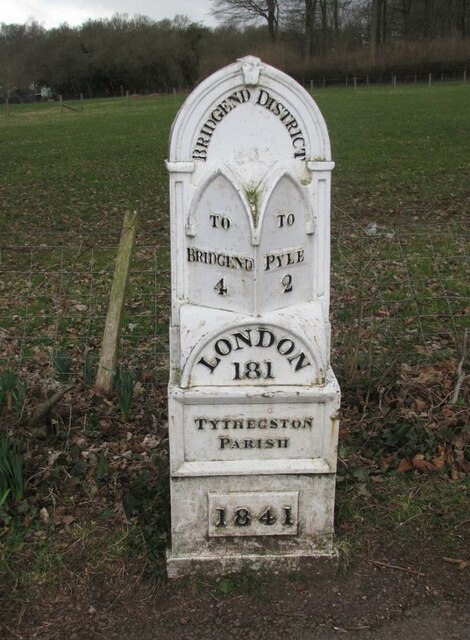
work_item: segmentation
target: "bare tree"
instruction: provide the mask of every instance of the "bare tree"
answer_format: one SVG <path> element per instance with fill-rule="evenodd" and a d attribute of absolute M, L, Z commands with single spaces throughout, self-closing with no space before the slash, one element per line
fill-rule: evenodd
<path fill-rule="evenodd" d="M 238 25 L 253 22 L 261 19 L 267 22 L 269 36 L 272 41 L 276 41 L 279 25 L 279 0 L 212 0 L 213 6 L 211 11 L 212 15 L 223 22 Z"/>
<path fill-rule="evenodd" d="M 371 13 L 370 45 L 370 60 L 372 64 L 376 61 L 378 47 L 379 47 L 381 39 L 381 30 L 383 10 L 383 0 L 372 0 Z"/>
<path fill-rule="evenodd" d="M 304 48 L 305 56 L 305 63 L 310 63 L 313 55 L 315 22 L 315 17 L 317 6 L 317 0 L 305 0 L 305 44 Z"/>

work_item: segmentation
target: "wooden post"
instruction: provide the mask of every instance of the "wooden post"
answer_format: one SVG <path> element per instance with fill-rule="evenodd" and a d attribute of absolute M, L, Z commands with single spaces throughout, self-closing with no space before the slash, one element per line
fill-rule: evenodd
<path fill-rule="evenodd" d="M 397 76 L 395 75 L 393 75 L 393 85 L 395 89 L 397 85 Z"/>
<path fill-rule="evenodd" d="M 350 77 L 346 76 L 345 86 L 348 87 L 349 78 Z"/>
<path fill-rule="evenodd" d="M 125 212 L 120 243 L 117 256 L 103 338 L 100 358 L 95 386 L 97 391 L 106 394 L 111 391 L 115 375 L 118 358 L 118 353 L 125 302 L 126 293 L 129 277 L 130 267 L 134 249 L 138 217 L 137 213 Z"/>
<path fill-rule="evenodd" d="M 467 80 L 467 70 L 465 69 L 463 73 L 463 83 L 466 84 Z"/>
<path fill-rule="evenodd" d="M 313 93 L 313 80 L 310 80 L 310 93 Z"/>
<path fill-rule="evenodd" d="M 81 107 L 81 111 L 84 111 L 84 97 L 82 92 L 80 95 Z"/>
<path fill-rule="evenodd" d="M 129 90 L 126 90 L 126 106 L 129 110 Z"/>
<path fill-rule="evenodd" d="M 369 78 L 369 74 L 367 74 L 366 77 L 366 84 L 368 88 L 369 85 L 369 81 L 370 83 Z"/>
<path fill-rule="evenodd" d="M 10 91 L 11 90 L 7 89 L 6 100 L 6 113 L 8 117 L 10 114 L 10 105 L 9 101 L 10 97 Z"/>
<path fill-rule="evenodd" d="M 417 83 L 417 73 L 415 73 L 414 76 L 414 82 Z"/>
<path fill-rule="evenodd" d="M 324 75 L 323 78 L 322 83 L 324 89 L 326 86 L 326 78 Z"/>
<path fill-rule="evenodd" d="M 354 90 L 358 89 L 357 88 L 357 79 L 355 75 L 353 79 L 354 83 Z"/>
<path fill-rule="evenodd" d="M 429 73 L 428 84 L 431 89 L 432 83 L 432 73 Z"/>
<path fill-rule="evenodd" d="M 59 101 L 61 113 L 63 112 L 63 100 L 62 95 L 59 95 Z"/>

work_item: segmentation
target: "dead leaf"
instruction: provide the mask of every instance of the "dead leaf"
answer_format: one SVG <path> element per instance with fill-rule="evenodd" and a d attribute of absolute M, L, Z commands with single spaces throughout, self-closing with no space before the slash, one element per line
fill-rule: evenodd
<path fill-rule="evenodd" d="M 422 398 L 420 397 L 416 397 L 418 398 L 415 398 L 412 404 L 412 409 L 417 412 L 421 412 L 426 409 L 428 408 L 428 402 Z"/>
<path fill-rule="evenodd" d="M 439 470 L 431 462 L 426 460 L 423 454 L 416 454 L 412 460 L 412 464 L 414 468 L 422 472 L 433 472 Z"/>
<path fill-rule="evenodd" d="M 445 466 L 448 460 L 448 454 L 443 446 L 439 446 L 439 454 L 435 456 L 431 459 L 432 464 L 439 470 L 442 470 Z"/>
<path fill-rule="evenodd" d="M 405 458 L 403 458 L 400 463 L 397 469 L 395 470 L 399 473 L 405 473 L 413 469 L 414 467 L 412 463 L 412 462 Z"/>

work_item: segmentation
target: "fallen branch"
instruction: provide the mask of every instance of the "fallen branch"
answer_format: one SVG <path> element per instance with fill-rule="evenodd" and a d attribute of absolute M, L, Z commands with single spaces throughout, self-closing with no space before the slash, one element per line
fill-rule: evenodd
<path fill-rule="evenodd" d="M 376 560 L 369 560 L 372 564 L 388 568 L 390 569 L 402 571 L 414 575 L 421 577 L 424 574 L 420 571 L 418 571 L 411 569 L 394 565 L 384 562 Z"/>
<path fill-rule="evenodd" d="M 65 394 L 73 388 L 73 384 L 58 390 L 49 398 L 42 404 L 41 404 L 32 417 L 28 425 L 30 428 L 35 426 L 37 424 L 48 415 L 55 405 L 62 399 Z"/>
<path fill-rule="evenodd" d="M 443 560 L 448 563 L 457 565 L 457 568 L 461 571 L 462 571 L 467 568 L 470 567 L 470 561 L 466 561 L 462 559 L 458 559 L 443 557 Z"/>

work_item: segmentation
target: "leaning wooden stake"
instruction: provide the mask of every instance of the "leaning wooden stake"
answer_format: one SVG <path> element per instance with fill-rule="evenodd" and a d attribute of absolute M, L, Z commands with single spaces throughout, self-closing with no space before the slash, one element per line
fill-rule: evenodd
<path fill-rule="evenodd" d="M 111 291 L 103 338 L 101 353 L 95 387 L 97 391 L 105 394 L 110 393 L 116 371 L 118 352 L 127 286 L 129 278 L 130 266 L 134 249 L 138 216 L 136 212 L 132 213 L 125 213 L 120 243 L 117 256 L 114 276 Z"/>

